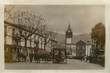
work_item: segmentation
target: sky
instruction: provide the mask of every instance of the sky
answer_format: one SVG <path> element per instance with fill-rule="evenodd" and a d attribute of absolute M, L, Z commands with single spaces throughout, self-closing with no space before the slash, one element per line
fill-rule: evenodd
<path fill-rule="evenodd" d="M 49 28 L 50 30 L 58 32 L 62 34 L 65 34 L 65 30 L 66 31 L 69 24 L 70 24 L 71 28 L 73 32 L 73 34 L 77 34 L 90 33 L 92 28 L 98 23 L 101 22 L 104 24 L 105 22 L 105 6 L 101 5 L 16 5 L 18 6 L 14 6 L 14 8 L 20 10 L 18 9 L 23 10 L 21 9 L 25 10 L 24 9 L 30 10 L 36 14 L 38 14 L 42 15 L 45 19 L 48 26 L 48 30 Z"/>

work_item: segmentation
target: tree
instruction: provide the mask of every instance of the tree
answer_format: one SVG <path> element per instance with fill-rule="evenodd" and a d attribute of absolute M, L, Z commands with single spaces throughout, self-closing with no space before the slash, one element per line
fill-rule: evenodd
<path fill-rule="evenodd" d="M 11 20 L 12 18 L 12 13 L 14 9 L 14 6 L 10 5 L 5 5 L 4 12 L 4 20 L 7 21 L 13 21 Z"/>
<path fill-rule="evenodd" d="M 44 48 L 45 50 L 47 45 L 50 41 L 51 43 L 50 43 L 52 47 L 52 41 L 53 42 L 54 42 L 57 34 L 55 32 L 51 31 L 49 31 L 47 26 L 45 25 L 43 25 L 41 30 L 42 32 L 43 37 L 44 35 Z M 42 40 L 42 42 L 43 42 L 43 41 Z"/>
<path fill-rule="evenodd" d="M 43 16 L 42 18 L 41 15 L 36 16 L 36 15 L 29 11 L 25 10 L 21 11 L 17 11 L 14 16 L 15 19 L 16 17 L 15 22 L 15 23 L 22 27 L 23 27 L 27 30 L 29 31 L 29 32 L 21 30 L 19 30 L 19 32 L 20 36 L 24 39 L 25 43 L 25 49 L 27 46 L 27 41 L 29 38 L 30 37 L 34 34 L 40 30 L 40 28 L 39 28 L 42 24 L 43 20 Z"/>
<path fill-rule="evenodd" d="M 92 43 L 92 57 L 94 57 L 93 62 L 98 63 L 104 66 L 104 62 L 105 58 L 104 54 L 105 48 L 104 50 L 105 46 L 105 28 L 104 24 L 100 23 L 96 24 L 92 29 L 91 36 L 93 42 Z"/>
<path fill-rule="evenodd" d="M 37 14 L 39 15 L 35 15 L 32 11 L 28 10 L 18 10 L 13 7 L 15 6 L 9 6 L 11 7 L 7 6 L 5 8 L 5 13 L 6 17 L 5 15 L 5 21 L 11 22 L 12 23 L 20 27 L 21 28 L 25 29 L 26 30 L 19 29 L 13 33 L 16 33 L 14 35 L 14 39 L 16 42 L 16 46 L 18 46 L 18 42 L 21 42 L 19 41 L 24 40 L 25 42 L 25 51 L 27 51 L 27 41 L 33 34 L 37 33 L 40 29 L 39 27 L 43 24 L 44 20 L 44 19 L 41 15 Z"/>
<path fill-rule="evenodd" d="M 27 10 L 23 9 L 25 10 L 19 9 L 19 10 L 13 6 L 8 7 L 10 6 L 9 5 L 5 7 L 5 16 L 6 14 L 5 19 L 5 21 L 17 26 L 18 27 L 16 32 L 15 30 L 16 30 L 17 29 L 13 30 L 13 34 L 11 34 L 15 37 L 13 37 L 15 42 L 16 42 L 16 47 L 21 46 L 21 45 L 17 44 L 22 42 L 20 41 L 24 41 L 25 45 L 24 51 L 27 52 L 28 55 L 27 47 L 27 43 L 29 39 L 30 41 L 30 46 L 31 44 L 32 39 L 34 39 L 34 43 L 36 44 L 36 48 L 39 48 L 39 38 L 40 36 L 43 40 L 44 37 L 44 42 L 42 39 L 41 41 L 43 45 L 44 43 L 44 50 L 46 46 L 51 40 L 52 42 L 52 38 L 54 41 L 55 37 L 54 32 L 51 32 L 47 30 L 48 28 L 46 26 L 45 20 L 43 16 L 39 14 L 36 13 L 35 15 L 31 10 Z M 36 33 L 38 35 L 38 39 L 32 38 L 31 38 L 34 34 L 36 37 Z"/>
<path fill-rule="evenodd" d="M 98 25 L 97 23 L 93 29 L 92 28 L 91 38 L 96 41 L 97 45 L 100 45 L 100 48 L 104 48 L 105 44 L 105 27 L 102 23 L 98 23 Z"/>

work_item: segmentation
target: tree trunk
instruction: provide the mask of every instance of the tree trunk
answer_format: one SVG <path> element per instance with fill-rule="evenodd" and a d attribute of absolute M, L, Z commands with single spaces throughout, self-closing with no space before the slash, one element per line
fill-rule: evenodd
<path fill-rule="evenodd" d="M 27 38 L 25 38 L 25 48 L 27 48 Z"/>
<path fill-rule="evenodd" d="M 24 51 L 26 54 L 27 55 L 28 55 L 27 46 L 27 38 L 25 38 L 25 46 Z"/>
<path fill-rule="evenodd" d="M 41 50 L 42 48 L 43 42 L 41 37 L 41 39 Z"/>

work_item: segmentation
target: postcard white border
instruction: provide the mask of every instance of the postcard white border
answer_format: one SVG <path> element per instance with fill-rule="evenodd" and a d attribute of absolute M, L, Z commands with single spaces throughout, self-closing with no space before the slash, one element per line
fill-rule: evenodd
<path fill-rule="evenodd" d="M 110 55 L 109 57 L 110 53 L 110 4 L 109 0 L 4 0 L 4 2 L 2 1 L 0 1 L 1 2 L 0 5 L 0 72 L 7 73 L 109 73 L 110 71 Z M 105 14 L 106 18 L 105 16 L 106 31 L 106 48 L 105 52 L 106 50 L 105 57 L 106 55 L 105 61 L 106 59 L 105 69 L 103 70 L 8 70 L 4 69 L 4 4 L 15 4 L 13 5 L 17 4 L 18 5 L 23 4 L 28 5 L 26 4 L 31 5 L 48 5 L 46 4 L 53 5 L 104 5 L 106 6 L 105 11 L 106 11 Z"/>

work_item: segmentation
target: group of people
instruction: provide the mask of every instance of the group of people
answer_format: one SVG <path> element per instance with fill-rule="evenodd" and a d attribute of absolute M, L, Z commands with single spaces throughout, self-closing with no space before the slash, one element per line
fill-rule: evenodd
<path fill-rule="evenodd" d="M 58 63 L 64 62 L 65 58 L 65 57 L 61 51 L 56 51 L 58 52 L 54 54 L 54 59 L 55 61 L 53 62 Z"/>
<path fill-rule="evenodd" d="M 40 63 L 42 61 L 48 62 L 51 58 L 51 53 L 44 50 L 36 50 L 38 51 L 34 51 L 34 53 L 29 53 L 29 58 L 31 63 L 34 59 L 35 62 Z"/>
<path fill-rule="evenodd" d="M 81 58 L 81 62 L 84 61 L 85 62 L 89 62 L 90 60 L 90 56 L 84 55 L 86 56 L 81 56 L 80 60 Z"/>
<path fill-rule="evenodd" d="M 47 51 L 46 51 L 43 49 L 38 49 L 40 50 L 36 49 L 29 49 L 28 51 L 24 49 L 19 49 L 21 48 L 17 49 L 17 53 L 15 54 L 17 54 L 16 58 L 18 62 L 26 62 L 28 60 L 30 62 L 36 61 L 34 62 L 39 63 L 42 61 L 48 62 L 49 59 L 51 59 L 51 53 Z"/>

